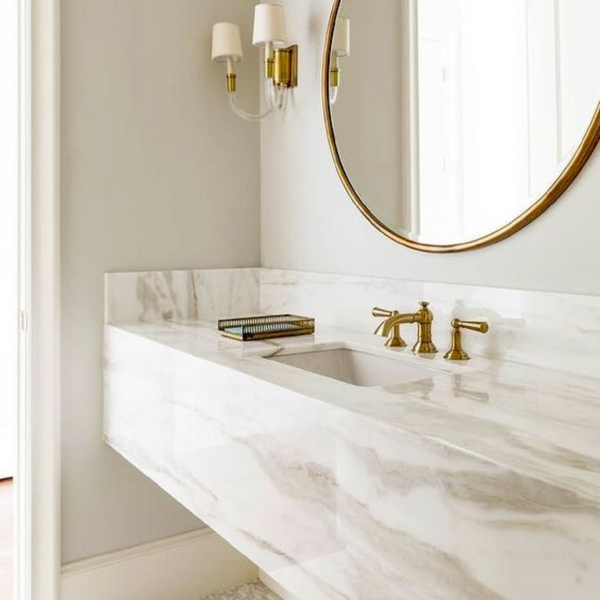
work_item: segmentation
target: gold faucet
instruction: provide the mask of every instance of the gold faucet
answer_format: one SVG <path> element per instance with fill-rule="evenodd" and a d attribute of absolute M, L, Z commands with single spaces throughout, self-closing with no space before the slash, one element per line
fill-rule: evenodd
<path fill-rule="evenodd" d="M 407 346 L 406 342 L 402 339 L 400 332 L 400 323 L 394 324 L 386 334 L 380 332 L 383 326 L 388 321 L 384 321 L 375 332 L 375 334 L 387 336 L 387 340 L 384 346 L 394 348 L 406 347 Z M 399 311 L 391 311 L 375 307 L 372 312 L 373 317 L 382 317 L 388 319 L 400 316 Z"/>
<path fill-rule="evenodd" d="M 454 319 L 452 322 L 452 340 L 451 349 L 445 354 L 444 358 L 448 360 L 457 360 L 464 361 L 470 359 L 469 355 L 462 349 L 462 336 L 461 329 L 464 329 L 485 334 L 489 331 L 489 326 L 487 322 L 471 321 L 462 321 L 458 319 Z"/>
<path fill-rule="evenodd" d="M 374 334 L 383 336 L 388 338 L 385 345 L 388 347 L 403 347 L 407 344 L 402 338 L 400 334 L 400 324 L 407 324 L 416 323 L 418 327 L 418 339 L 413 348 L 413 352 L 419 354 L 435 354 L 437 350 L 432 340 L 432 330 L 431 326 L 433 319 L 433 314 L 429 308 L 429 302 L 420 302 L 421 309 L 415 313 L 406 313 L 402 314 L 397 311 L 390 311 L 379 308 L 374 308 L 372 312 L 373 316 L 378 317 L 384 317 L 385 319 L 376 330 Z"/>

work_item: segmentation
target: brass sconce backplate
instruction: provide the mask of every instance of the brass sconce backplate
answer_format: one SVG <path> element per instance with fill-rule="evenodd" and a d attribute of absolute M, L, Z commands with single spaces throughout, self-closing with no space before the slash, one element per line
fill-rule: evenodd
<path fill-rule="evenodd" d="M 274 54 L 273 83 L 279 87 L 294 88 L 298 86 L 298 46 L 294 45 L 287 48 L 275 49 Z"/>

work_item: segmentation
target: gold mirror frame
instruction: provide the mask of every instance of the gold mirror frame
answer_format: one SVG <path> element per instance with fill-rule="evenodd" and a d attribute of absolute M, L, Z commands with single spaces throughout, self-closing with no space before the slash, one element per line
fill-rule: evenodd
<path fill-rule="evenodd" d="M 468 242 L 450 245 L 434 245 L 417 242 L 404 237 L 395 232 L 378 219 L 365 204 L 352 184 L 341 159 L 337 145 L 333 124 L 329 96 L 329 73 L 331 61 L 331 49 L 335 27 L 342 0 L 334 0 L 325 39 L 322 74 L 322 102 L 328 141 L 337 171 L 345 188 L 355 204 L 372 225 L 389 238 L 400 244 L 418 251 L 433 253 L 454 253 L 486 247 L 504 240 L 526 227 L 541 215 L 561 197 L 579 175 L 594 151 L 600 140 L 600 102 L 582 141 L 570 161 L 545 194 L 527 210 L 505 226 L 487 235 Z"/>

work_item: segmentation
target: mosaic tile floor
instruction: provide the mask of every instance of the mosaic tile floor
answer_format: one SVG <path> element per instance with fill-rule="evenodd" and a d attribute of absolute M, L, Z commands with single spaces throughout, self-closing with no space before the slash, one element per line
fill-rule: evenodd
<path fill-rule="evenodd" d="M 270 590 L 260 582 L 253 582 L 255 583 L 246 584 L 231 590 L 215 593 L 200 599 L 203 600 L 281 600 L 281 598 Z"/>

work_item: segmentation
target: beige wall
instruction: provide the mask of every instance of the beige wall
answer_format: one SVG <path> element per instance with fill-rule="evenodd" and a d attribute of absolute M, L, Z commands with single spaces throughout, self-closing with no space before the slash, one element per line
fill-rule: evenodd
<path fill-rule="evenodd" d="M 67 562 L 190 530 L 201 524 L 102 443 L 102 356 L 103 272 L 112 271 L 201 267 L 256 266 L 259 262 L 259 127 L 232 116 L 226 104 L 223 69 L 209 61 L 211 24 L 222 19 L 243 22 L 249 60 L 242 67 L 240 86 L 246 89 L 258 70 L 257 54 L 248 48 L 253 2 L 230 0 L 63 0 L 63 82 L 62 86 L 63 182 L 62 222 L 63 310 L 63 560 Z M 256 85 L 243 102 L 257 103 Z"/>
<path fill-rule="evenodd" d="M 459 255 L 427 255 L 408 250 L 381 235 L 361 216 L 346 194 L 336 174 L 327 145 L 320 102 L 319 78 L 323 40 L 332 0 L 280 0 L 287 8 L 291 34 L 300 45 L 300 85 L 286 114 L 262 125 L 262 266 L 316 271 L 370 275 L 539 290 L 600 294 L 600 203 L 597 198 L 600 187 L 600 151 L 597 152 L 581 177 L 556 206 L 523 232 L 491 248 Z"/>

